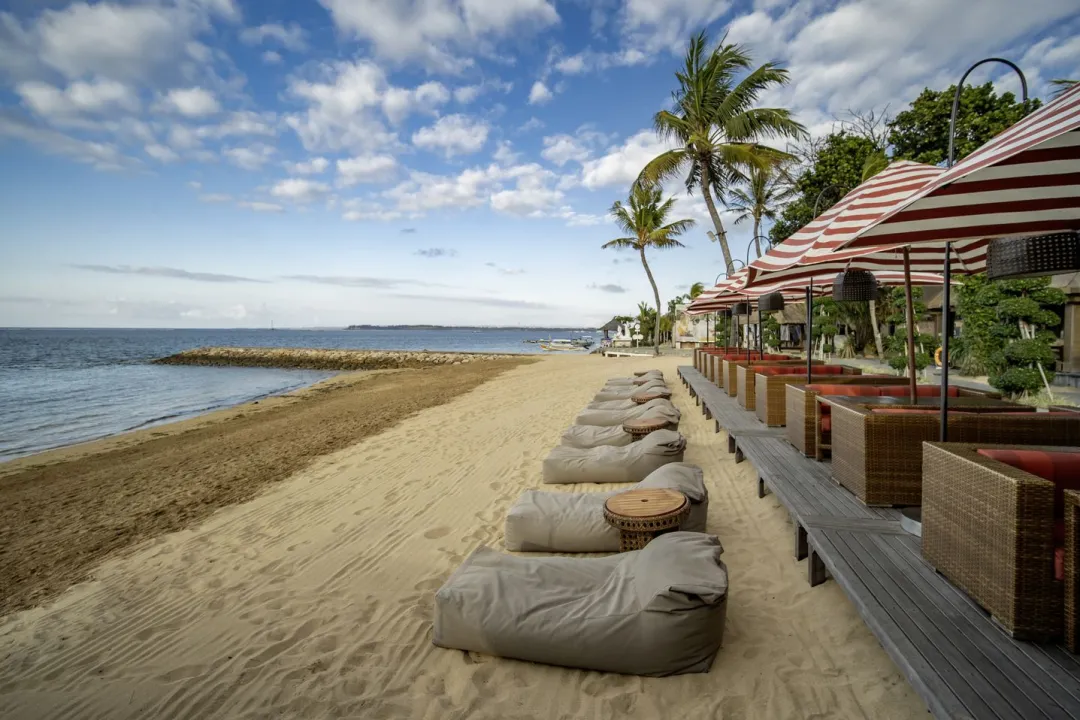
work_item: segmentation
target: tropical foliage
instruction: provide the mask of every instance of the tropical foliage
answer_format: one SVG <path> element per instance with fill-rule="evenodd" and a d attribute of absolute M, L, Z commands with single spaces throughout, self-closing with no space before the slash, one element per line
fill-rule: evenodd
<path fill-rule="evenodd" d="M 739 174 L 739 184 L 729 190 L 724 199 L 726 207 L 737 215 L 733 224 L 738 225 L 748 220 L 753 222 L 753 241 L 757 257 L 761 257 L 763 251 L 760 240 L 762 220 L 775 221 L 779 213 L 788 202 L 794 198 L 796 190 L 784 165 L 777 164 L 763 167 L 753 166 L 744 174 Z"/>
<path fill-rule="evenodd" d="M 806 131 L 785 108 L 755 108 L 759 97 L 766 90 L 786 84 L 789 78 L 786 70 L 771 62 L 755 68 L 748 52 L 739 45 L 721 43 L 710 49 L 707 35 L 703 32 L 691 40 L 687 49 L 683 68 L 675 74 L 680 87 L 673 93 L 673 108 L 659 112 L 653 117 L 657 135 L 677 146 L 650 161 L 641 172 L 637 185 L 652 185 L 682 176 L 688 192 L 700 192 L 706 204 L 729 273 L 735 270 L 724 227 L 716 207 L 716 199 L 722 197 L 741 172 L 753 167 L 764 168 L 791 157 L 784 152 L 761 144 L 762 139 L 774 136 L 793 138 L 802 137 Z M 739 73 L 747 73 L 737 82 Z"/>
<path fill-rule="evenodd" d="M 662 190 L 659 186 L 649 186 L 635 185 L 631 191 L 626 205 L 617 200 L 609 211 L 616 223 L 628 235 L 607 242 L 602 247 L 606 249 L 627 249 L 637 251 L 653 291 L 655 302 L 655 313 L 652 330 L 655 352 L 659 355 L 660 339 L 660 325 L 654 319 L 663 311 L 658 289 L 646 256 L 646 249 L 660 250 L 685 247 L 676 239 L 694 225 L 693 219 L 684 219 L 668 222 L 674 202 L 674 198 L 663 199 Z M 645 326 L 643 322 L 641 334 L 645 334 Z"/>

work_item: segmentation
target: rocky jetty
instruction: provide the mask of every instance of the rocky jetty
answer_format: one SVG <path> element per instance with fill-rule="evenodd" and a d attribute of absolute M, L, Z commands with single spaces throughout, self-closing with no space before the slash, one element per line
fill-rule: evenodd
<path fill-rule="evenodd" d="M 419 351 L 352 350 L 297 348 L 272 348 L 209 347 L 190 350 L 156 360 L 156 364 L 179 365 L 262 367 L 273 368 L 287 368 L 340 371 L 413 368 L 421 368 L 442 365 L 456 365 L 491 360 L 512 355 Z"/>

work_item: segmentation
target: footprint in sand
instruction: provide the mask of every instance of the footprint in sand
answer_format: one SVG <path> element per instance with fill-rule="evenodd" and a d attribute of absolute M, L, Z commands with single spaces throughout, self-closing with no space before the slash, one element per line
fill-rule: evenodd
<path fill-rule="evenodd" d="M 432 528 L 424 533 L 424 537 L 428 539 L 435 539 L 443 537 L 449 534 L 452 529 L 446 526 L 440 526 L 438 527 Z"/>

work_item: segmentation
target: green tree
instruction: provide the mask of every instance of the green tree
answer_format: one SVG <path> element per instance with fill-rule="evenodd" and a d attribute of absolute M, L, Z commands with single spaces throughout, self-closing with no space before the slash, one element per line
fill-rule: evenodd
<path fill-rule="evenodd" d="M 704 291 L 704 283 L 700 282 L 697 282 L 691 285 L 688 295 L 686 297 L 691 300 L 696 298 L 701 295 Z"/>
<path fill-rule="evenodd" d="M 770 230 L 770 239 L 774 245 L 782 241 L 814 219 L 814 208 L 820 194 L 819 213 L 830 207 L 862 182 L 868 162 L 880 155 L 882 149 L 873 139 L 854 134 L 846 130 L 838 130 L 813 145 L 803 159 L 804 168 L 795 181 L 797 197 L 786 205 L 779 218 Z"/>
<path fill-rule="evenodd" d="M 606 242 L 602 247 L 606 249 L 629 249 L 637 251 L 654 293 L 656 314 L 663 313 L 658 288 L 646 257 L 646 249 L 662 250 L 684 246 L 676 238 L 694 225 L 693 219 L 683 219 L 668 223 L 668 217 L 675 202 L 674 198 L 663 199 L 661 187 L 636 185 L 631 189 L 627 206 L 617 200 L 609 210 L 616 224 L 629 235 Z M 659 355 L 660 341 L 660 328 L 658 323 L 654 323 L 654 350 Z"/>
<path fill-rule="evenodd" d="M 766 136 L 797 138 L 806 135 L 803 126 L 794 120 L 788 109 L 755 107 L 759 97 L 765 90 L 787 84 L 789 77 L 786 70 L 771 62 L 752 69 L 752 58 L 742 46 L 722 43 L 709 50 L 707 33 L 701 32 L 689 42 L 682 71 L 675 72 L 680 87 L 673 93 L 673 109 L 658 112 L 654 117 L 654 126 L 660 138 L 677 143 L 678 147 L 655 158 L 646 165 L 638 179 L 638 184 L 655 184 L 683 175 L 688 192 L 700 191 L 708 209 L 729 274 L 735 270 L 724 227 L 716 207 L 715 199 L 722 196 L 738 172 L 754 166 L 763 167 L 790 158 L 786 153 L 759 143 Z M 736 77 L 740 72 L 748 72 L 736 85 Z"/>
<path fill-rule="evenodd" d="M 952 361 L 960 360 L 960 370 L 966 374 L 987 374 L 991 385 L 1010 395 L 1037 392 L 1043 383 L 1040 365 L 1048 379 L 1052 377 L 1055 358 L 1051 345 L 1058 337 L 1052 329 L 1060 325 L 1061 319 L 1055 309 L 1066 303 L 1066 295 L 1060 290 L 1050 286 L 1050 278 L 992 281 L 980 274 L 966 278 L 957 289 L 957 313 L 963 320 L 963 333 L 960 339 L 960 358 L 953 356 Z"/>
<path fill-rule="evenodd" d="M 908 109 L 898 114 L 889 125 L 888 140 L 895 158 L 936 165 L 945 161 L 947 157 L 949 125 L 952 105 L 956 89 L 954 85 L 942 91 L 925 89 Z M 991 82 L 978 86 L 965 86 L 961 94 L 955 137 L 955 152 L 957 161 L 969 154 L 1040 106 L 1038 99 L 1019 103 L 1011 92 L 997 95 Z"/>
<path fill-rule="evenodd" d="M 757 257 L 761 257 L 762 251 L 760 241 L 762 220 L 775 221 L 783 206 L 795 196 L 796 190 L 785 168 L 780 165 L 770 165 L 765 167 L 753 166 L 744 174 L 740 173 L 737 186 L 730 189 L 724 199 L 727 208 L 736 213 L 734 224 L 738 225 L 748 220 L 753 222 L 753 240 Z"/>

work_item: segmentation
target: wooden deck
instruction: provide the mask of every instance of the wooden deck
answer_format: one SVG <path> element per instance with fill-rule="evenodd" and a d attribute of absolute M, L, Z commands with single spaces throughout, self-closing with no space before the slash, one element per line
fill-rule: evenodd
<path fill-rule="evenodd" d="M 737 438 L 742 437 L 760 436 L 767 437 L 780 437 L 784 435 L 784 428 L 771 428 L 763 424 L 754 413 L 749 413 L 739 406 L 737 402 L 701 373 L 691 366 L 687 366 L 679 368 L 679 375 L 708 419 L 714 420 L 717 434 L 723 427 L 728 437 L 728 452 L 736 454 L 736 462 L 742 462 L 743 456 L 737 445 Z"/>
<path fill-rule="evenodd" d="M 875 636 L 937 718 L 1080 718 L 1080 658 L 1057 646 L 1013 641 L 984 611 L 922 559 L 920 539 L 901 530 L 898 510 L 867 507 L 831 479 L 830 466 L 805 457 L 780 437 L 744 433 L 735 440 L 739 452 L 756 467 L 759 497 L 771 491 L 792 516 L 795 558 L 807 558 L 808 579 L 813 586 L 831 577 L 841 586 Z M 750 414 L 724 393 L 722 400 L 701 383 L 712 384 L 692 368 L 680 368 L 680 376 L 700 401 L 707 396 L 709 410 L 722 426 L 727 421 L 740 428 L 751 427 Z"/>

